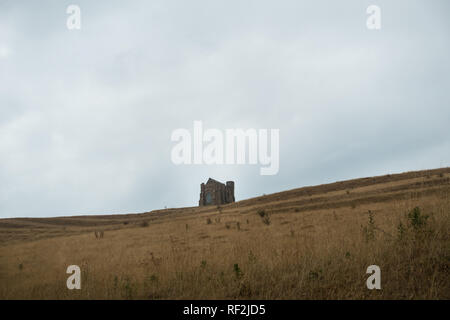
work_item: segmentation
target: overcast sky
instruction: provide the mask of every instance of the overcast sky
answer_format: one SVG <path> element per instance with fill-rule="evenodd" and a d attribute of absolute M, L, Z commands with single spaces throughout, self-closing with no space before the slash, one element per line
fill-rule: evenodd
<path fill-rule="evenodd" d="M 0 217 L 26 217 L 141 212 L 166 207 L 194 206 L 198 204 L 200 184 L 210 177 L 223 181 L 235 180 L 237 200 L 304 186 L 359 177 L 450 166 L 450 1 L 420 1 L 344 1 L 230 1 L 209 0 L 97 1 L 0 1 Z M 280 129 L 280 166 L 277 176 L 260 176 L 260 165 L 174 165 L 171 160 L 171 133 L 178 128 L 193 129 L 193 120 L 201 120 L 204 127 L 222 130 L 233 128 Z M 81 7 L 81 30 L 68 30 L 66 9 L 71 3 Z M 381 8 L 381 30 L 368 30 L 366 9 L 373 3 Z"/>

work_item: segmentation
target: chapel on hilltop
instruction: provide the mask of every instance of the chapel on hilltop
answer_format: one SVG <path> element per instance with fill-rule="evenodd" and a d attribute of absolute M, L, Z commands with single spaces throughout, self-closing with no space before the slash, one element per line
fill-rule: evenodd
<path fill-rule="evenodd" d="M 224 184 L 211 178 L 209 178 L 207 182 L 201 184 L 201 191 L 200 195 L 199 206 L 212 205 L 220 205 L 235 202 L 234 191 L 234 181 L 228 181 Z"/>

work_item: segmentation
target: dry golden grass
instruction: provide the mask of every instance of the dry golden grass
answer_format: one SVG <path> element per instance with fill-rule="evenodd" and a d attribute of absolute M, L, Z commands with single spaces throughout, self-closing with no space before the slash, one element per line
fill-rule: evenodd
<path fill-rule="evenodd" d="M 220 207 L 187 208 L 160 210 L 142 214 L 107 216 L 36 219 L 0 219 L 0 299 L 296 299 L 450 299 L 449 273 L 450 257 L 450 168 L 352 180 L 314 187 L 303 188 L 251 199 Z M 374 264 L 381 267 L 381 290 L 368 290 L 366 286 L 366 267 Z M 81 266 L 82 277 L 81 290 L 68 290 L 66 268 L 73 264 Z M 419 220 L 407 216 L 416 206 L 421 208 Z M 94 231 L 104 231 L 104 238 L 96 238 Z M 430 215 L 425 223 L 419 224 L 422 215 Z"/>

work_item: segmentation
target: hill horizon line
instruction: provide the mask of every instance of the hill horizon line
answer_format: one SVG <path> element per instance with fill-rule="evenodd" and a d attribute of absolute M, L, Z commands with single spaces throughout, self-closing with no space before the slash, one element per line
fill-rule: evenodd
<path fill-rule="evenodd" d="M 240 200 L 233 203 L 220 205 L 210 205 L 202 207 L 208 209 L 215 207 L 224 207 L 240 205 L 253 201 L 270 202 L 273 197 L 276 197 L 282 194 L 297 193 L 302 191 L 307 192 L 314 192 L 315 189 L 323 189 L 338 190 L 339 186 L 343 188 L 351 186 L 353 189 L 356 185 L 361 186 L 361 183 L 368 185 L 411 178 L 415 175 L 419 177 L 436 174 L 450 172 L 450 167 L 441 167 L 439 168 L 407 171 L 398 173 L 389 173 L 381 175 L 355 178 L 327 183 L 299 187 L 253 197 Z M 83 214 L 54 216 L 26 217 L 14 217 L 0 218 L 0 221 L 11 219 L 18 220 L 22 219 L 26 220 L 33 219 L 77 218 L 113 217 L 128 216 L 133 216 L 150 215 L 153 213 L 158 213 L 190 209 L 202 208 L 198 206 L 184 206 L 182 207 L 175 207 L 154 209 L 149 211 L 138 212 L 93 214 Z"/>

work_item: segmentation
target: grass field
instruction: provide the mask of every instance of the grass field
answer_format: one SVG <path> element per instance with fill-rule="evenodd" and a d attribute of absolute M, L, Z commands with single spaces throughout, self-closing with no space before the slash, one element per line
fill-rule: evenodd
<path fill-rule="evenodd" d="M 438 169 L 350 180 L 312 187 L 306 187 L 236 202 L 230 205 L 157 210 L 140 214 L 49 218 L 16 218 L 0 220 L 0 299 L 450 299 L 450 168 Z M 366 270 L 369 265 L 378 265 L 381 269 L 381 290 L 369 290 L 366 286 Z M 81 269 L 81 290 L 68 290 L 66 285 L 68 265 L 78 265 Z M 103 231 L 104 237 L 97 239 L 94 231 Z"/>

